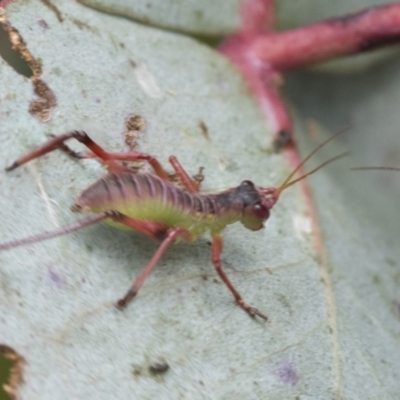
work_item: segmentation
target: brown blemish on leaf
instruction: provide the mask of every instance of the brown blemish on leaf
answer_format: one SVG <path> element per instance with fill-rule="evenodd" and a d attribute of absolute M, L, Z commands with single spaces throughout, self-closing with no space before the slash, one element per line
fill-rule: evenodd
<path fill-rule="evenodd" d="M 11 43 L 12 49 L 18 52 L 24 61 L 28 64 L 32 71 L 33 76 L 40 76 L 42 73 L 41 64 L 36 61 L 27 48 L 25 43 L 19 33 L 17 29 L 13 28 L 8 21 L 5 15 L 5 10 L 0 8 L 0 24 L 2 24 L 4 29 L 7 33 L 9 37 Z"/>
<path fill-rule="evenodd" d="M 146 128 L 146 124 L 145 120 L 142 116 L 133 114 L 127 117 L 125 121 L 125 125 L 124 140 L 130 151 L 134 152 L 138 151 L 138 139 L 140 132 L 143 132 Z M 140 161 L 134 162 L 127 162 L 123 164 L 126 165 L 132 170 L 136 172 L 140 172 L 145 164 L 144 162 Z"/>
<path fill-rule="evenodd" d="M 51 10 L 56 16 L 59 22 L 63 22 L 64 19 L 59 9 L 49 0 L 41 0 L 41 2 Z"/>
<path fill-rule="evenodd" d="M 124 135 L 125 139 L 125 142 L 129 147 L 131 151 L 136 151 L 137 147 L 137 141 L 139 133 L 146 129 L 146 123 L 143 117 L 139 115 L 131 115 L 126 119 L 125 126 L 125 131 Z"/>
<path fill-rule="evenodd" d="M 10 40 L 12 49 L 18 53 L 27 64 L 32 71 L 32 75 L 31 79 L 34 87 L 34 93 L 38 98 L 31 101 L 29 108 L 29 112 L 36 117 L 39 121 L 44 122 L 48 121 L 50 118 L 51 111 L 57 104 L 56 98 L 53 92 L 45 82 L 41 78 L 42 72 L 42 63 L 40 59 L 35 59 L 28 49 L 23 39 L 19 33 L 18 30 L 11 26 L 6 17 L 4 9 L 0 8 L 0 23 L 8 35 Z"/>
<path fill-rule="evenodd" d="M 51 111 L 57 104 L 56 98 L 53 92 L 44 81 L 39 78 L 32 78 L 33 83 L 34 87 L 34 92 L 38 97 L 38 99 L 32 100 L 29 107 L 29 112 L 33 115 L 40 121 L 44 122 L 49 120 Z"/>
<path fill-rule="evenodd" d="M 5 357 L 13 362 L 13 365 L 10 372 L 8 383 L 3 385 L 4 391 L 13 399 L 17 399 L 17 393 L 18 387 L 24 383 L 23 378 L 23 368 L 25 363 L 25 359 L 9 346 L 0 344 L 0 352 Z"/>

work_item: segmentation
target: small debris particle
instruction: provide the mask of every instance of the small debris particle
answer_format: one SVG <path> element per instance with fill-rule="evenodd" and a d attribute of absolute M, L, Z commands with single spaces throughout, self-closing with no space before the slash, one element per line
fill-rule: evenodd
<path fill-rule="evenodd" d="M 149 371 L 153 374 L 162 374 L 168 371 L 169 369 L 170 368 L 168 363 L 164 361 L 162 362 L 156 362 L 150 365 L 149 367 Z"/>
<path fill-rule="evenodd" d="M 199 121 L 198 125 L 204 138 L 208 141 L 210 141 L 210 138 L 208 128 L 204 121 L 200 120 Z"/>

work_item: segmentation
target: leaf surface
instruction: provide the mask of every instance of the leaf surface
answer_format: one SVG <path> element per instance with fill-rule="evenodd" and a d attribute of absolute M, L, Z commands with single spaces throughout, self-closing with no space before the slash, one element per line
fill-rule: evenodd
<path fill-rule="evenodd" d="M 308 201 L 299 185 L 287 190 L 273 210 L 264 230 L 250 233 L 237 223 L 225 231 L 223 267 L 245 299 L 270 317 L 268 324 L 249 318 L 236 304 L 213 270 L 207 236 L 192 244 L 179 244 L 170 249 L 128 308 L 123 313 L 113 307 L 154 253 L 156 245 L 137 234 L 117 230 L 102 223 L 64 237 L 0 254 L 0 342 L 16 350 L 26 361 L 23 384 L 17 394 L 23 399 L 119 398 L 152 399 L 278 399 L 299 398 L 394 399 L 399 390 L 399 250 L 396 242 L 398 175 L 393 174 L 375 183 L 376 173 L 349 173 L 346 163 L 339 162 L 310 179 L 316 204 L 311 210 L 318 213 L 319 225 L 314 225 Z M 34 81 L 20 75 L 4 61 L 0 62 L 1 159 L 5 166 L 50 136 L 74 129 L 83 129 L 104 148 L 114 151 L 128 151 L 126 120 L 136 114 L 145 120 L 147 129 L 137 134 L 137 149 L 154 155 L 168 168 L 168 156 L 174 153 L 192 175 L 205 166 L 204 191 L 217 191 L 250 179 L 262 186 L 278 186 L 291 171 L 283 156 L 272 154 L 271 135 L 242 78 L 223 56 L 194 40 L 98 12 L 73 2 L 53 1 L 53 9 L 40 2 L 18 2 L 8 5 L 6 17 L 24 40 L 32 57 L 31 64 L 40 69 Z M 105 172 L 95 160 L 76 161 L 57 150 L 10 173 L 0 172 L 0 216 L 1 242 L 56 228 L 80 218 L 68 210 L 75 197 Z M 382 86 L 377 76 L 363 75 L 370 97 L 362 93 L 345 107 L 338 104 L 337 124 L 350 117 L 371 143 L 376 137 L 372 119 L 383 129 L 399 94 L 395 84 Z M 293 76 L 289 95 L 296 104 L 300 95 L 309 100 L 299 108 L 297 130 L 301 132 L 304 118 L 313 117 L 329 131 L 337 128 L 326 115 L 333 112 L 321 99 L 313 109 L 311 91 Z M 156 362 L 168 362 L 169 371 L 155 376 L 149 369 Z M 400 79 L 396 69 L 387 67 L 379 72 L 388 80 Z M 370 165 L 374 152 L 372 148 L 353 160 Z M 340 142 L 320 154 L 324 158 L 344 149 Z M 350 144 L 357 149 L 363 142 L 351 133 Z M 386 162 L 388 148 L 382 145 L 380 161 Z M 324 77 L 318 83 L 307 75 L 310 85 L 325 84 Z M 306 150 L 315 146 L 317 141 L 302 144 Z M 81 150 L 81 145 L 70 142 L 72 149 Z M 33 92 L 34 85 L 48 90 Z M 388 100 L 388 107 L 376 106 Z M 318 140 L 325 138 L 321 128 Z"/>

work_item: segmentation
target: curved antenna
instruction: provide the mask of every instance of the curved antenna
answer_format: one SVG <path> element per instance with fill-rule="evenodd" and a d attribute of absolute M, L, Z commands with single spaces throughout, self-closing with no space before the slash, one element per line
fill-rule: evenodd
<path fill-rule="evenodd" d="M 390 167 L 378 166 L 374 166 L 372 167 L 354 167 L 349 169 L 354 170 L 385 170 L 400 171 L 400 167 Z"/>
<path fill-rule="evenodd" d="M 314 169 L 298 178 L 290 182 L 285 184 L 286 185 L 282 187 L 282 186 L 277 189 L 278 191 L 279 189 L 279 194 L 284 190 L 289 187 L 298 182 L 302 180 L 308 176 L 311 175 L 316 172 L 320 169 L 329 164 L 337 160 L 345 157 L 351 154 L 350 152 L 345 152 L 329 159 Z"/>
<path fill-rule="evenodd" d="M 337 156 L 333 158 L 328 160 L 315 169 L 306 174 L 301 177 L 294 180 L 294 181 L 290 182 L 291 179 L 304 165 L 314 154 L 331 141 L 350 129 L 352 126 L 347 126 L 335 134 L 324 141 L 319 145 L 310 153 L 304 159 L 289 175 L 285 180 L 275 191 L 275 196 L 278 198 L 282 191 L 297 182 L 301 180 L 315 172 L 324 166 L 340 158 L 347 156 L 349 152 L 344 153 Z"/>

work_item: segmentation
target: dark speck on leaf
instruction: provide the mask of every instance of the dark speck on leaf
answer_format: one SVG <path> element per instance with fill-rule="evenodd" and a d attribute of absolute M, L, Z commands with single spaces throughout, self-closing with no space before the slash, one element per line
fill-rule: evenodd
<path fill-rule="evenodd" d="M 149 371 L 153 374 L 162 374 L 168 371 L 169 367 L 169 364 L 166 362 L 155 362 L 149 366 Z"/>

